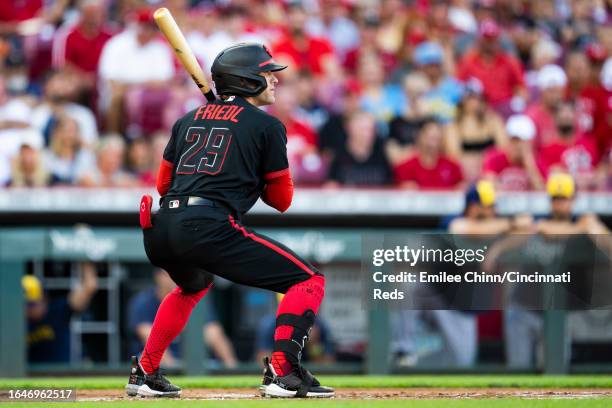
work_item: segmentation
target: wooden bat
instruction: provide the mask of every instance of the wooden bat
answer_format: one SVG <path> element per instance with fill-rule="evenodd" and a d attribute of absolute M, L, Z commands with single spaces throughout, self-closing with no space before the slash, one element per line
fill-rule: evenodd
<path fill-rule="evenodd" d="M 217 98 L 214 93 L 210 88 L 202 69 L 195 57 L 184 36 L 170 12 L 167 8 L 162 7 L 156 10 L 153 17 L 160 30 L 164 35 L 168 42 L 173 48 L 176 55 L 179 59 L 185 69 L 190 75 L 196 84 L 208 101 L 213 101 Z"/>

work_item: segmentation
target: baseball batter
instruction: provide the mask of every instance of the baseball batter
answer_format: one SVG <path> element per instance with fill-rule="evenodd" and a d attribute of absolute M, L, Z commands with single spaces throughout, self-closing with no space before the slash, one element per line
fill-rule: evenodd
<path fill-rule="evenodd" d="M 263 395 L 273 397 L 332 397 L 335 390 L 323 386 L 300 363 L 301 353 L 324 295 L 324 276 L 305 260 L 280 243 L 253 231 L 242 224 L 241 218 L 261 196 L 264 202 L 283 213 L 291 205 L 293 185 L 289 170 L 286 149 L 286 131 L 282 122 L 258 108 L 275 102 L 274 89 L 278 82 L 274 73 L 287 67 L 276 63 L 265 46 L 258 44 L 239 44 L 223 50 L 216 58 L 211 69 L 219 99 L 188 113 L 175 123 L 158 174 L 157 189 L 161 196 L 160 211 L 151 218 L 150 213 L 152 198 L 146 195 L 141 203 L 141 225 L 143 229 L 145 250 L 152 264 L 167 271 L 178 286 L 161 302 L 149 338 L 139 359 L 133 357 L 132 371 L 126 389 L 127 395 L 147 397 L 171 397 L 180 395 L 180 388 L 170 383 L 159 371 L 160 360 L 173 339 L 183 330 L 193 308 L 206 294 L 212 284 L 212 274 L 246 285 L 266 289 L 285 294 L 278 308 L 274 338 L 275 344 L 271 359 L 265 359 L 265 372 L 261 390 Z"/>

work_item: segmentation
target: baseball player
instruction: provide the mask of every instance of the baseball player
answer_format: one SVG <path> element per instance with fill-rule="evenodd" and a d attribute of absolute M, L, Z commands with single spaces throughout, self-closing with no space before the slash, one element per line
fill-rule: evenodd
<path fill-rule="evenodd" d="M 283 245 L 244 226 L 240 219 L 259 198 L 282 213 L 291 205 L 293 185 L 289 171 L 286 147 L 286 131 L 282 122 L 258 108 L 275 102 L 274 89 L 278 82 L 274 72 L 287 68 L 275 62 L 267 48 L 259 44 L 239 44 L 225 49 L 214 60 L 211 71 L 220 98 L 186 114 L 175 123 L 158 174 L 157 189 L 161 196 L 159 212 L 150 218 L 151 196 L 144 196 L 141 202 L 141 223 L 146 253 L 153 264 L 167 271 L 178 287 L 165 298 L 158 309 L 150 335 L 139 359 L 132 357 L 132 369 L 126 389 L 127 394 L 148 397 L 171 397 L 180 395 L 180 388 L 170 383 L 159 371 L 160 360 L 173 339 L 182 331 L 194 307 L 211 287 L 213 274 L 240 284 L 271 290 L 285 295 L 278 307 L 274 337 L 275 343 L 271 359 L 266 359 L 262 394 L 271 397 L 332 397 L 335 390 L 323 386 L 300 363 L 301 353 L 324 295 L 324 276 L 305 260 Z"/>

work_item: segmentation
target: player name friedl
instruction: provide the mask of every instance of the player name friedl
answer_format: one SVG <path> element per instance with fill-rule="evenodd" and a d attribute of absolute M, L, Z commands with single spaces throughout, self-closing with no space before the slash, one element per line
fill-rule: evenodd
<path fill-rule="evenodd" d="M 204 119 L 212 120 L 228 120 L 235 123 L 239 123 L 237 117 L 245 108 L 234 105 L 224 105 L 208 104 L 203 106 L 199 107 L 194 116 L 194 120 L 206 120 Z"/>

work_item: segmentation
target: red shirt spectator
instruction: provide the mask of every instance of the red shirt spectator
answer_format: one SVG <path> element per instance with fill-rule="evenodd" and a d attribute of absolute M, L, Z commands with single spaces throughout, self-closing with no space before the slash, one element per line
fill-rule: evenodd
<path fill-rule="evenodd" d="M 596 174 L 596 167 L 599 160 L 599 156 L 596 143 L 593 139 L 576 134 L 575 115 L 572 105 L 563 103 L 559 108 L 555 119 L 559 137 L 556 141 L 542 149 L 538 157 L 538 165 L 542 173 L 546 178 L 551 172 L 558 171 L 570 173 L 574 178 L 581 189 L 590 189 L 599 186 L 601 179 Z"/>
<path fill-rule="evenodd" d="M 472 77 L 476 78 L 482 82 L 484 89 L 484 94 L 488 101 L 493 104 L 508 102 L 514 94 L 515 87 L 524 87 L 523 71 L 519 61 L 510 55 L 500 51 L 489 59 L 484 58 L 478 51 L 473 51 L 467 53 L 460 63 L 458 70 L 458 75 L 459 79 L 466 80 Z"/>
<path fill-rule="evenodd" d="M 440 124 L 434 121 L 427 121 L 423 125 L 417 137 L 416 145 L 417 149 L 416 155 L 399 165 L 394 170 L 395 182 L 407 188 L 416 187 L 423 189 L 447 189 L 458 188 L 464 179 L 461 167 L 458 163 L 443 154 L 443 132 Z"/>
<path fill-rule="evenodd" d="M 463 174 L 460 165 L 452 159 L 443 156 L 438 158 L 433 167 L 428 166 L 423 163 L 418 155 L 396 167 L 394 171 L 396 183 L 412 182 L 416 183 L 421 189 L 450 189 L 454 188 L 463 181 Z"/>
<path fill-rule="evenodd" d="M 58 40 L 54 45 L 54 63 L 60 67 L 68 63 L 87 73 L 96 73 L 101 53 L 105 44 L 114 34 L 112 30 L 104 25 L 104 19 L 105 19 L 103 6 L 97 3 L 85 3 L 82 9 L 82 13 L 80 22 L 66 34 L 64 41 Z"/>
<path fill-rule="evenodd" d="M 88 32 L 80 23 L 67 34 L 64 44 L 56 43 L 60 48 L 63 44 L 63 50 L 58 50 L 60 54 L 55 62 L 57 65 L 62 66 L 69 63 L 83 71 L 89 73 L 96 73 L 98 69 L 98 63 L 105 43 L 113 36 L 113 32 L 109 29 L 105 27 L 100 27 L 100 29 L 94 32 Z"/>
<path fill-rule="evenodd" d="M 286 126 L 287 140 L 287 153 L 290 165 L 292 176 L 296 184 L 311 182 L 316 183 L 323 175 L 320 161 L 317 154 L 318 138 L 316 133 L 312 127 L 307 123 L 301 120 L 297 114 L 298 104 L 296 94 L 296 88 L 294 84 L 287 83 L 283 86 L 275 89 L 276 99 L 275 103 L 271 108 L 270 112 L 278 118 Z M 308 159 L 312 160 L 310 163 Z"/>
<path fill-rule="evenodd" d="M 287 136 L 287 147 L 288 155 L 302 155 L 306 152 L 309 152 L 315 149 L 318 143 L 317 133 L 308 125 L 294 118 L 291 117 L 284 120 L 283 122 L 286 128 Z"/>
<path fill-rule="evenodd" d="M 483 84 L 485 97 L 490 103 L 497 105 L 509 102 L 517 93 L 518 89 L 524 88 L 525 84 L 521 64 L 516 58 L 500 49 L 498 44 L 499 28 L 496 23 L 490 20 L 486 20 L 481 24 L 479 45 L 476 49 L 467 53 L 459 64 L 457 72 L 458 78 L 465 81 L 472 77 L 477 78 Z"/>
<path fill-rule="evenodd" d="M 536 127 L 536 136 L 533 143 L 536 151 L 554 142 L 558 139 L 558 135 L 555 114 L 559 106 L 563 101 L 563 97 L 567 84 L 567 78 L 562 68 L 555 65 L 546 65 L 539 70 L 537 76 L 537 85 L 540 92 L 540 99 L 528 107 L 525 114 L 531 118 Z"/>
<path fill-rule="evenodd" d="M 304 45 L 303 49 L 299 49 L 297 42 L 289 36 L 285 36 L 282 40 L 274 46 L 275 56 L 278 58 L 289 58 L 291 66 L 309 69 L 313 74 L 318 75 L 324 73 L 323 58 L 333 54 L 333 49 L 331 43 L 324 39 L 309 37 L 303 38 Z"/>
<path fill-rule="evenodd" d="M 521 162 L 514 162 L 506 151 L 494 149 L 487 152 L 483 164 L 483 173 L 492 173 L 495 177 L 496 185 L 500 190 L 511 191 L 522 191 L 529 190 L 531 186 L 527 172 Z"/>
<path fill-rule="evenodd" d="M 30 19 L 38 15 L 43 7 L 43 0 L 21 0 L 17 1 L 13 0 L 6 1 L 0 1 L 0 22 L 18 22 Z"/>
<path fill-rule="evenodd" d="M 557 140 L 557 133 L 554 114 L 548 110 L 540 103 L 534 103 L 525 109 L 525 114 L 531 118 L 536 127 L 536 137 L 534 141 L 534 147 L 537 152 L 541 147 L 546 146 Z"/>
<path fill-rule="evenodd" d="M 601 153 L 605 154 L 612 146 L 612 58 L 609 58 L 605 64 L 601 71 L 601 83 L 599 84 L 590 86 L 584 89 L 578 101 L 578 112 L 577 116 L 582 130 L 589 136 L 595 140 Z"/>
<path fill-rule="evenodd" d="M 336 69 L 339 65 L 335 57 L 333 47 L 330 42 L 322 38 L 318 38 L 308 35 L 304 30 L 304 26 L 306 22 L 307 14 L 300 3 L 292 3 L 288 5 L 287 14 L 287 33 L 283 38 L 274 45 L 275 56 L 277 60 L 288 60 L 288 65 L 300 69 L 309 69 L 313 74 L 318 75 L 325 73 L 329 73 L 329 69 Z M 334 68 L 329 64 L 333 61 Z"/>
<path fill-rule="evenodd" d="M 543 183 L 537 168 L 530 144 L 536 133 L 535 125 L 527 115 L 513 115 L 507 120 L 506 131 L 511 140 L 505 147 L 492 149 L 486 152 L 483 162 L 483 172 L 486 178 L 493 179 L 498 189 L 508 191 L 523 191 L 541 187 Z"/>
<path fill-rule="evenodd" d="M 592 139 L 581 137 L 574 141 L 567 142 L 559 140 L 542 149 L 538 159 L 538 163 L 542 173 L 546 176 L 553 170 L 558 169 L 571 174 L 576 178 L 583 174 L 591 174 L 595 169 L 598 162 L 598 155 L 597 147 Z"/>
<path fill-rule="evenodd" d="M 366 16 L 363 25 L 360 29 L 360 43 L 353 49 L 347 52 L 342 63 L 345 69 L 353 75 L 358 71 L 358 66 L 361 59 L 364 55 L 372 54 L 377 56 L 381 61 L 386 73 L 394 70 L 397 64 L 397 59 L 396 55 L 381 48 L 379 44 L 378 37 L 380 22 L 377 17 L 370 16 Z"/>

